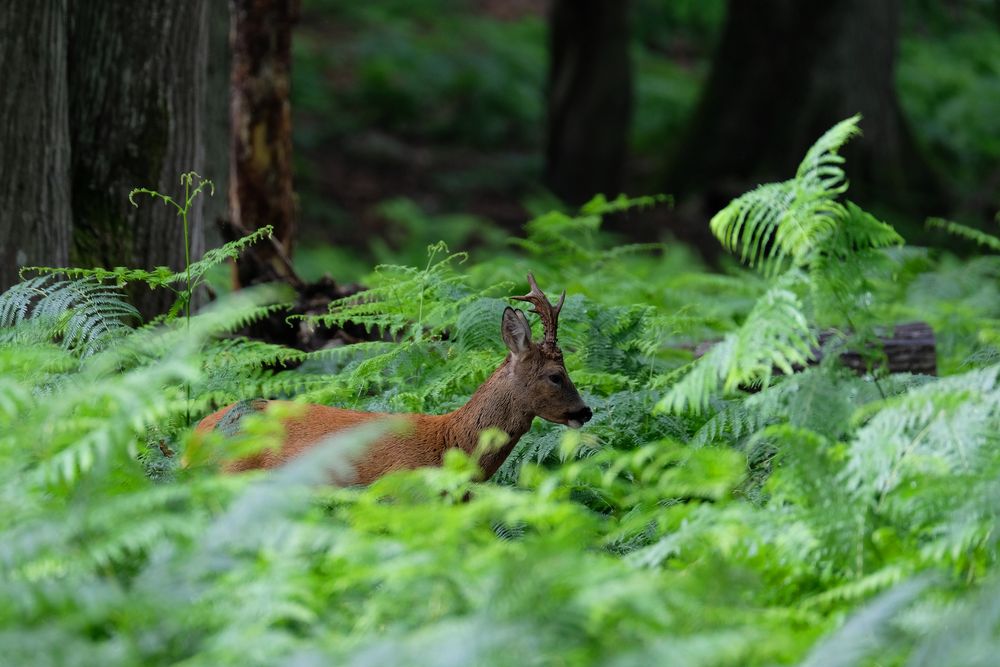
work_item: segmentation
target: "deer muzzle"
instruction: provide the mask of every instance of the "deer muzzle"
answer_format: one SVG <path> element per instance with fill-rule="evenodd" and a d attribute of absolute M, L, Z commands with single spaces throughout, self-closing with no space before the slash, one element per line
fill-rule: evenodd
<path fill-rule="evenodd" d="M 592 411 L 588 406 L 584 406 L 580 409 L 566 414 L 566 425 L 571 428 L 576 429 L 580 428 L 585 423 L 591 419 L 593 415 Z"/>

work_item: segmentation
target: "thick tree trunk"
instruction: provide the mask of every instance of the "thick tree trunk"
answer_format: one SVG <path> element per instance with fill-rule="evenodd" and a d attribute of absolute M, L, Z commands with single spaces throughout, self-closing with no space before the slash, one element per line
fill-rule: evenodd
<path fill-rule="evenodd" d="M 0 70 L 3 74 L 3 84 L 0 88 L 0 292 L 18 281 L 18 268 L 27 265 L 65 265 L 68 260 L 71 226 L 70 190 L 69 185 L 70 161 L 68 98 L 66 74 L 67 38 L 67 0 L 5 0 L 0 9 Z"/>
<path fill-rule="evenodd" d="M 299 14 L 299 0 L 231 0 L 232 25 L 231 38 L 232 68 L 231 113 L 232 135 L 229 188 L 229 204 L 232 226 L 237 233 L 246 233 L 267 225 L 274 226 L 274 243 L 261 243 L 251 249 L 237 263 L 235 278 L 237 287 L 264 281 L 294 279 L 294 274 L 289 263 L 296 231 L 296 204 L 292 184 L 291 111 L 290 107 L 291 29 Z"/>
<path fill-rule="evenodd" d="M 598 193 L 614 196 L 620 193 L 632 106 L 632 77 L 629 53 L 628 4 L 627 0 L 554 0 L 550 16 L 550 62 L 547 95 L 548 108 L 545 183 L 560 198 L 572 205 L 582 204 Z"/>
<path fill-rule="evenodd" d="M 207 53 L 206 0 L 186 0 L 182 2 L 106 0 L 99 2 L 73 2 L 69 55 L 70 123 L 72 142 L 72 191 L 74 214 L 73 261 L 82 266 L 168 266 L 177 271 L 185 262 L 184 235 L 180 219 L 170 207 L 146 202 L 134 209 L 126 198 L 131 189 L 140 185 L 172 195 L 182 191 L 179 174 L 192 170 L 203 172 L 204 160 L 202 133 Z M 163 311 L 174 300 L 171 292 L 144 292 L 136 295 L 138 308 L 147 316 Z M 192 261 L 203 251 L 202 203 L 196 202 L 190 215 Z"/>
<path fill-rule="evenodd" d="M 941 186 L 919 154 L 902 115 L 895 88 L 894 72 L 899 30 L 899 0 L 826 0 L 818 3 L 795 0 L 730 0 L 724 28 L 702 99 L 666 183 L 667 190 L 683 196 L 700 191 L 719 196 L 710 206 L 723 205 L 730 197 L 760 182 L 790 178 L 808 147 L 829 127 L 848 116 L 861 112 L 863 136 L 849 144 L 844 151 L 853 200 L 886 203 L 900 210 L 928 214 L 936 211 L 944 199 Z"/>
<path fill-rule="evenodd" d="M 231 106 L 229 93 L 231 76 L 230 36 L 231 24 L 229 1 L 225 0 L 211 0 L 208 4 L 208 56 L 206 80 L 209 93 L 205 97 L 205 129 L 204 136 L 206 177 L 212 180 L 216 187 L 216 196 L 204 200 L 205 237 L 206 247 L 216 247 L 221 243 L 217 222 L 229 219 L 228 202 L 231 143 Z"/>

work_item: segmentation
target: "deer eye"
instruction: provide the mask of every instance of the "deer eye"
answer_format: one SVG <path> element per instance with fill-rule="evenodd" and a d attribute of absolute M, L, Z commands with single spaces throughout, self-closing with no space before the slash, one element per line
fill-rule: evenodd
<path fill-rule="evenodd" d="M 562 385 L 563 379 L 560 374 L 551 374 L 547 377 L 553 384 L 558 385 Z"/>

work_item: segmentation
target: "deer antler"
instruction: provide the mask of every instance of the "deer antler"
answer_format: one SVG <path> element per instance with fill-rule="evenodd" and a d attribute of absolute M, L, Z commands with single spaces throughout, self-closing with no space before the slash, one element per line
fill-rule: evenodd
<path fill-rule="evenodd" d="M 510 297 L 514 299 L 529 302 L 534 306 L 533 312 L 539 315 L 542 322 L 544 331 L 543 348 L 551 350 L 557 350 L 557 331 L 558 317 L 564 302 L 566 294 L 564 289 L 557 305 L 553 306 L 546 296 L 538 286 L 532 274 L 528 273 L 527 277 L 531 290 L 527 295 Z"/>

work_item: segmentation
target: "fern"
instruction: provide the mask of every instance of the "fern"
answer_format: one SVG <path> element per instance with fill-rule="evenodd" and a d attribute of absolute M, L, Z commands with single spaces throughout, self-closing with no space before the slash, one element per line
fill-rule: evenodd
<path fill-rule="evenodd" d="M 803 266 L 818 249 L 823 247 L 836 227 L 837 219 L 843 215 L 843 208 L 834 200 L 848 188 L 841 165 L 844 160 L 838 153 L 843 144 L 859 132 L 858 123 L 860 116 L 855 116 L 839 123 L 825 133 L 809 150 L 799 167 L 795 178 L 787 182 L 763 185 L 735 200 L 712 219 L 710 228 L 727 249 L 737 253 L 745 261 L 771 275 L 779 272 L 789 264 Z"/>
<path fill-rule="evenodd" d="M 934 474 L 974 469 L 982 465 L 982 457 L 989 454 L 994 438 L 1000 395 L 997 390 L 997 377 L 1000 367 L 995 366 L 934 382 L 890 400 L 860 429 L 851 447 L 844 478 L 849 488 L 860 494 L 874 494 L 884 498 L 912 475 L 920 472 Z M 873 408 L 861 412 L 862 417 Z"/>
<path fill-rule="evenodd" d="M 542 216 L 528 227 L 522 255 L 500 253 L 478 262 L 433 246 L 421 267 L 384 265 L 371 276 L 368 293 L 336 303 L 323 322 L 355 321 L 382 331 L 383 340 L 305 353 L 234 336 L 235 329 L 280 310 L 289 295 L 274 287 L 235 292 L 185 321 L 169 316 L 137 328 L 112 310 L 99 312 L 118 331 L 88 351 L 85 339 L 66 345 L 66 320 L 93 303 L 64 300 L 102 277 L 110 300 L 121 282 L 141 278 L 125 269 L 29 279 L 40 290 L 58 287 L 65 310 L 23 286 L 0 297 L 6 324 L 0 339 L 0 649 L 9 663 L 238 665 L 290 663 L 661 664 L 839 664 L 877 659 L 902 664 L 966 663 L 994 651 L 1000 458 L 996 444 L 1000 369 L 989 360 L 1000 330 L 1000 265 L 994 256 L 961 261 L 914 248 L 891 248 L 896 233 L 839 196 L 844 184 L 836 151 L 851 127 L 816 144 L 795 180 L 771 191 L 801 197 L 751 234 L 747 216 L 735 241 L 761 273 L 725 265 L 726 274 L 707 274 L 696 259 L 675 248 L 614 247 L 600 230 L 601 216 L 651 201 L 595 201 L 576 216 Z M 530 267 L 547 284 L 569 289 L 559 331 L 567 367 L 595 416 L 580 432 L 537 420 L 493 480 L 478 483 L 471 457 L 450 451 L 439 468 L 395 472 L 366 488 L 333 488 L 319 484 L 378 432 L 347 434 L 270 474 L 220 475 L 208 461 L 273 445 L 283 426 L 268 413 L 245 417 L 235 435 L 193 434 L 189 420 L 234 400 L 278 396 L 360 410 L 441 413 L 458 407 L 504 358 L 498 319 Z M 860 378 L 838 367 L 836 346 L 861 343 L 874 327 L 904 318 L 934 322 L 943 378 L 874 373 Z M 844 335 L 826 346 L 823 363 L 803 369 L 817 347 L 815 332 L 834 323 Z M 179 287 L 179 276 L 154 270 L 152 280 Z M 723 340 L 692 363 L 698 342 Z"/>
<path fill-rule="evenodd" d="M 132 305 L 126 302 L 121 291 L 96 279 L 76 280 L 54 280 L 47 276 L 39 276 L 16 285 L 0 296 L 0 326 L 8 331 L 0 331 L 0 336 L 10 336 L 14 328 L 28 320 L 39 320 L 42 335 L 60 340 L 63 347 L 82 356 L 88 356 L 107 346 L 130 330 L 128 323 L 142 320 L 139 313 Z"/>
<path fill-rule="evenodd" d="M 959 223 L 940 218 L 933 217 L 926 220 L 926 226 L 931 229 L 940 229 L 948 233 L 965 239 L 973 242 L 980 246 L 987 248 L 994 251 L 1000 251 L 1000 241 L 997 237 Z"/>
<path fill-rule="evenodd" d="M 806 366 L 817 343 L 802 313 L 799 299 L 785 285 L 779 284 L 762 298 L 739 330 L 728 335 L 694 364 L 690 372 L 679 382 L 674 385 L 658 404 L 658 409 L 674 412 L 692 411 L 699 414 L 706 407 L 710 398 L 718 391 L 733 392 L 741 386 L 748 386 L 760 383 L 766 386 L 775 367 L 788 375 L 794 372 L 794 366 Z"/>
<path fill-rule="evenodd" d="M 819 324 L 846 325 L 850 332 L 847 342 L 872 340 L 874 318 L 868 306 L 875 282 L 873 276 L 885 259 L 880 249 L 903 242 L 894 230 L 851 203 L 842 204 L 836 199 L 848 189 L 838 149 L 858 131 L 858 115 L 836 124 L 810 148 L 792 180 L 764 185 L 734 200 L 711 221 L 712 230 L 726 248 L 738 254 L 741 259 L 777 281 L 738 330 L 731 333 L 693 365 L 689 373 L 671 389 L 660 404 L 660 409 L 701 411 L 718 391 L 729 392 L 740 386 L 767 385 L 775 368 L 786 374 L 811 360 L 816 343 L 812 330 Z"/>
<path fill-rule="evenodd" d="M 328 314 L 306 318 L 312 322 L 332 326 L 352 322 L 371 330 L 377 330 L 389 337 L 420 341 L 424 336 L 438 337 L 445 331 L 445 323 L 450 321 L 467 305 L 479 297 L 463 293 L 461 285 L 463 280 L 453 269 L 453 264 L 463 262 L 467 256 L 463 253 L 449 254 L 446 246 L 439 244 L 428 248 L 428 262 L 424 269 L 396 266 L 379 266 L 369 289 L 348 297 L 331 302 Z M 442 259 L 436 259 L 440 253 L 446 253 Z"/>
<path fill-rule="evenodd" d="M 241 252 L 249 246 L 271 236 L 273 232 L 272 226 L 265 226 L 247 235 L 205 252 L 201 259 L 189 263 L 185 271 L 175 272 L 164 266 L 148 269 L 117 267 L 113 269 L 95 268 L 25 267 L 21 269 L 22 275 L 29 272 L 42 274 L 39 278 L 52 274 L 62 275 L 71 280 L 67 284 L 102 284 L 112 281 L 118 289 L 132 283 L 145 283 L 150 289 L 166 288 L 178 295 L 178 299 L 167 314 L 167 320 L 175 317 L 188 302 L 196 289 L 204 282 L 206 274 L 213 268 L 228 260 L 237 258 Z M 186 291 L 175 287 L 187 283 Z M 17 308 L 23 307 L 15 302 Z"/>
<path fill-rule="evenodd" d="M 876 653 L 884 640 L 880 641 L 887 633 L 891 618 L 898 613 L 901 608 L 910 603 L 926 588 L 928 581 L 924 579 L 917 579 L 902 584 L 880 595 L 852 618 L 836 633 L 814 649 L 803 663 L 803 667 L 845 667 L 856 664 L 865 657 Z"/>
<path fill-rule="evenodd" d="M 711 220 L 711 229 L 727 249 L 735 253 L 752 267 L 758 267 L 767 275 L 775 275 L 791 267 L 803 267 L 813 263 L 866 250 L 900 244 L 903 240 L 892 228 L 878 221 L 852 203 L 841 204 L 836 199 L 848 189 L 841 163 L 845 160 L 837 153 L 843 144 L 858 133 L 858 115 L 839 123 L 829 130 L 809 149 L 794 178 L 788 181 L 763 185 L 733 201 Z"/>

